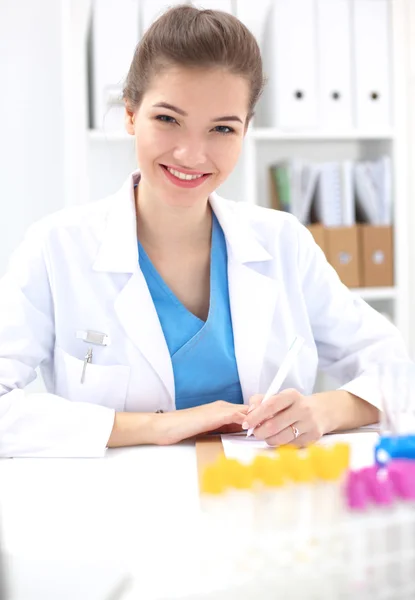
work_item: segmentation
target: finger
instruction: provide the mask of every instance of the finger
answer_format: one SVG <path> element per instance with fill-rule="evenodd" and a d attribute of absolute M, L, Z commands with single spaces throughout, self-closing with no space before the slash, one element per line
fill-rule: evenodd
<path fill-rule="evenodd" d="M 254 428 L 263 422 L 289 407 L 301 397 L 301 394 L 295 390 L 284 390 L 284 391 L 271 397 L 266 401 L 261 403 L 247 415 L 246 422 L 248 426 L 247 428 Z"/>
<path fill-rule="evenodd" d="M 296 439 L 291 427 L 287 428 L 275 436 L 273 436 L 265 440 L 267 444 L 273 447 L 283 446 L 287 444 L 294 445 L 300 448 L 302 448 L 318 441 L 321 437 L 314 431 L 304 431 L 305 423 L 298 422 L 293 425 L 299 430 L 300 434 Z"/>
<path fill-rule="evenodd" d="M 264 396 L 263 394 L 256 394 L 252 396 L 251 396 L 249 400 L 249 406 L 248 413 L 250 412 L 260 405 Z"/>
<path fill-rule="evenodd" d="M 297 402 L 286 409 L 278 413 L 274 416 L 261 423 L 255 428 L 254 432 L 256 439 L 264 440 L 278 434 L 287 428 L 292 424 L 302 420 L 302 412 Z"/>
<path fill-rule="evenodd" d="M 293 444 L 298 445 L 299 440 L 301 442 L 300 438 L 304 438 L 306 434 L 303 434 L 300 428 L 302 423 L 297 422 L 292 425 L 297 428 L 300 433 L 300 435 L 296 438 L 292 427 L 290 425 L 275 435 L 265 438 L 267 444 L 273 447 L 284 446 L 282 445 Z"/>
<path fill-rule="evenodd" d="M 240 407 L 236 410 L 234 412 L 230 412 L 224 420 L 223 424 L 225 425 L 234 423 L 238 424 L 242 426 L 242 423 L 245 421 L 246 417 L 246 413 L 248 409 L 247 405 L 246 407 Z"/>

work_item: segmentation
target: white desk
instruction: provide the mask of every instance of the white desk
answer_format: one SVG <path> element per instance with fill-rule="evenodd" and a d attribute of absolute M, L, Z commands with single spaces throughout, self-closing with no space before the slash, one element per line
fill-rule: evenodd
<path fill-rule="evenodd" d="M 169 447 L 144 447 L 109 450 L 105 459 L 0 459 L 0 513 L 3 535 L 3 545 L 8 556 L 9 600 L 113 600 L 107 595 L 125 573 L 132 571 L 154 592 L 140 595 L 140 600 L 156 598 L 174 571 L 185 568 L 187 559 L 191 561 L 199 522 L 199 509 L 195 450 L 192 443 Z M 360 449 L 371 460 L 370 448 L 376 440 L 376 434 L 367 433 L 356 436 L 348 435 L 358 453 Z"/>

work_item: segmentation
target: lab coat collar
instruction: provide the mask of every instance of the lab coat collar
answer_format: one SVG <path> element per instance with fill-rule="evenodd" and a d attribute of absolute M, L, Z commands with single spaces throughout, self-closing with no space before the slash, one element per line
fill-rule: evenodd
<path fill-rule="evenodd" d="M 226 238 L 228 249 L 231 253 L 233 258 L 238 262 L 243 263 L 255 262 L 271 260 L 272 257 L 259 242 L 256 238 L 248 220 L 246 213 L 236 202 L 227 201 L 214 192 L 209 198 L 210 205 L 220 224 Z M 246 204 L 243 208 L 249 208 Z"/>
<path fill-rule="evenodd" d="M 95 271 L 107 272 L 134 273 L 138 266 L 138 251 L 136 225 L 136 216 L 134 194 L 134 184 L 139 178 L 139 173 L 134 172 L 124 183 L 120 190 L 109 198 L 109 206 L 102 241 L 93 265 Z"/>
<path fill-rule="evenodd" d="M 136 216 L 134 196 L 134 184 L 138 182 L 140 177 L 140 172 L 136 171 L 131 174 L 118 192 L 110 198 L 106 225 L 101 245 L 93 265 L 94 271 L 133 273 L 138 269 L 138 251 L 136 227 Z M 222 198 L 216 193 L 212 193 L 209 199 L 212 208 L 223 230 L 227 243 L 228 251 L 237 262 L 245 263 L 272 260 L 272 257 L 256 238 L 244 210 L 238 210 L 237 202 L 231 202 Z"/>

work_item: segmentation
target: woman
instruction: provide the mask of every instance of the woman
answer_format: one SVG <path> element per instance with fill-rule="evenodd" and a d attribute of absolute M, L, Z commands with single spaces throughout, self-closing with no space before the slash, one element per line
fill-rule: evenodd
<path fill-rule="evenodd" d="M 313 442 L 326 432 L 368 424 L 378 421 L 379 391 L 370 373 L 374 364 L 407 359 L 400 336 L 393 326 L 343 286 L 308 232 L 291 215 L 222 199 L 214 192 L 235 168 L 248 125 L 264 84 L 260 52 L 253 36 L 237 19 L 225 13 L 199 10 L 187 5 L 169 10 L 148 30 L 136 50 L 125 87 L 126 129 L 135 139 L 139 168 L 117 194 L 101 201 L 54 214 L 31 228 L 0 285 L 0 452 L 2 456 L 103 456 L 107 447 L 143 444 L 168 444 L 223 427 L 254 428 L 256 436 L 272 445 Z M 260 402 L 296 334 L 305 338 L 304 348 L 287 376 L 284 390 L 264 404 Z M 341 390 L 312 394 L 318 365 L 340 380 Z M 48 393 L 28 395 L 24 390 L 40 364 Z"/>

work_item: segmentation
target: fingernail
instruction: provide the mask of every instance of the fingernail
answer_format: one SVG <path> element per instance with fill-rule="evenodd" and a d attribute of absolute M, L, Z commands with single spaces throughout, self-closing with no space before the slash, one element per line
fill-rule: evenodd
<path fill-rule="evenodd" d="M 249 408 L 247 414 L 249 414 L 255 407 L 255 406 L 253 403 Z"/>
<path fill-rule="evenodd" d="M 249 429 L 249 425 L 246 421 L 242 423 L 242 429 L 246 430 Z"/>

